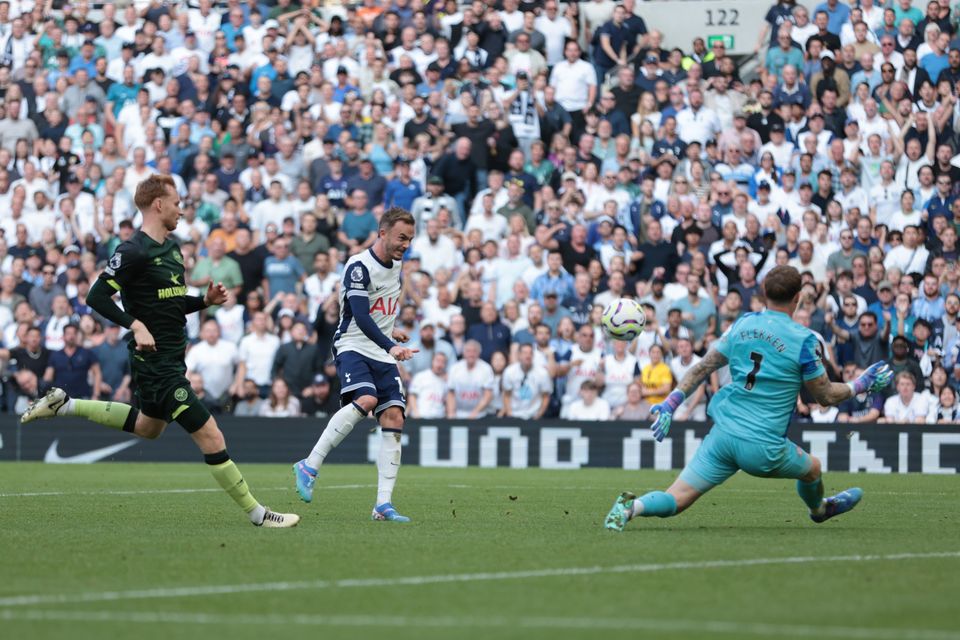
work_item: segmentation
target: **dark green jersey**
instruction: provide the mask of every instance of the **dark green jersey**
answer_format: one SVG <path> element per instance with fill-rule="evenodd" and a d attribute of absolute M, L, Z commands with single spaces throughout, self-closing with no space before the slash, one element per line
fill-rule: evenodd
<path fill-rule="evenodd" d="M 127 241 L 119 245 L 99 278 L 120 293 L 125 313 L 145 324 L 156 342 L 157 353 L 183 353 L 186 347 L 185 314 L 198 309 L 189 309 L 185 277 L 183 258 L 177 243 L 168 238 L 161 245 L 142 231 L 138 231 Z"/>

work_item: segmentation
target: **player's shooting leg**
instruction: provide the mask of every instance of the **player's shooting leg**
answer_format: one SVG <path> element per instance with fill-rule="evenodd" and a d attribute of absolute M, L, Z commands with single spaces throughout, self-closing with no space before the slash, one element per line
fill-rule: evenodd
<path fill-rule="evenodd" d="M 115 402 L 67 398 L 62 407 L 56 409 L 56 416 L 73 416 L 82 417 L 94 422 L 113 429 L 126 431 L 145 438 L 154 439 L 159 433 L 152 435 L 153 430 L 148 428 L 141 413 L 135 408 L 128 404 Z M 53 389 L 47 394 L 46 399 L 59 393 L 66 397 L 63 391 L 59 389 Z"/>
<path fill-rule="evenodd" d="M 666 491 L 658 491 L 650 492 L 634 500 L 631 509 L 630 518 L 639 517 L 659 517 L 664 518 L 677 515 L 694 503 L 703 493 L 681 479 L 677 479 Z"/>
<path fill-rule="evenodd" d="M 329 452 L 338 445 L 353 429 L 361 420 L 374 410 L 377 404 L 377 397 L 370 395 L 362 395 L 354 398 L 349 404 L 344 406 L 332 416 L 306 461 L 307 466 L 316 471 L 322 464 Z"/>
<path fill-rule="evenodd" d="M 822 481 L 821 464 L 818 458 L 811 456 L 812 464 L 808 472 L 797 480 L 797 491 L 800 497 L 806 505 L 810 508 L 811 512 L 818 513 L 823 509 L 824 488 Z"/>
<path fill-rule="evenodd" d="M 398 406 L 393 406 L 383 410 L 379 417 L 381 428 L 381 443 L 377 461 L 378 477 L 378 488 L 376 506 L 392 503 L 392 494 L 396 481 L 401 460 L 401 440 L 404 417 L 402 409 Z"/>
<path fill-rule="evenodd" d="M 200 449 L 213 477 L 224 490 L 248 515 L 254 524 L 262 524 L 266 510 L 252 495 L 247 484 L 236 466 L 227 453 L 224 437 L 218 427 L 214 418 L 210 417 L 200 428 L 190 433 L 194 441 Z"/>

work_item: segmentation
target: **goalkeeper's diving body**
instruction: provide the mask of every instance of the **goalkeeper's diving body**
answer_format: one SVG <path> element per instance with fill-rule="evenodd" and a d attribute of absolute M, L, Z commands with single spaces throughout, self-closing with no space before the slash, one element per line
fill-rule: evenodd
<path fill-rule="evenodd" d="M 88 304 L 105 318 L 130 330 L 129 355 L 132 379 L 139 408 L 122 403 L 69 398 L 62 389 L 53 388 L 31 404 L 21 417 L 23 423 L 60 416 L 77 416 L 148 439 L 158 438 L 169 422 L 176 421 L 188 432 L 203 454 L 209 469 L 220 486 L 246 512 L 253 525 L 269 528 L 288 528 L 297 525 L 300 516 L 270 511 L 255 499 L 237 467 L 227 454 L 224 438 L 215 420 L 194 393 L 185 375 L 186 315 L 226 301 L 226 291 L 222 283 L 211 283 L 203 297 L 186 295 L 183 257 L 177 244 L 169 236 L 181 218 L 180 199 L 171 177 L 154 174 L 138 185 L 134 200 L 143 217 L 142 228 L 128 240 L 119 245 L 87 296 Z M 111 297 L 119 291 L 124 309 L 119 308 Z"/>
<path fill-rule="evenodd" d="M 605 520 L 605 528 L 621 532 L 628 521 L 635 517 L 669 517 L 681 513 L 705 493 L 740 470 L 754 476 L 797 479 L 797 492 L 809 509 L 812 521 L 819 523 L 853 509 L 862 497 L 862 489 L 852 488 L 825 499 L 819 460 L 785 437 L 801 385 L 805 386 L 819 405 L 835 405 L 854 396 L 883 389 L 891 382 L 892 371 L 883 361 L 874 364 L 852 383 L 832 383 L 820 359 L 816 334 L 792 320 L 800 296 L 801 278 L 795 267 L 779 266 L 770 271 L 763 282 L 768 309 L 740 317 L 680 382 L 677 388 L 661 403 L 650 408 L 655 420 L 651 427 L 658 443 L 668 434 L 674 412 L 711 372 L 729 364 L 731 379 L 712 399 L 708 412 L 714 424 L 694 456 L 674 483 L 665 491 L 653 491 L 639 497 L 627 492 L 618 497 Z"/>

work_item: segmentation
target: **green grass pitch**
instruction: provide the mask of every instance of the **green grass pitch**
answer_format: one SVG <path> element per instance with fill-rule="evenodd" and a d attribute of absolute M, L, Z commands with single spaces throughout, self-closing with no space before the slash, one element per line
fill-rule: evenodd
<path fill-rule="evenodd" d="M 0 638 L 36 640 L 306 637 L 418 639 L 475 638 L 767 638 L 960 639 L 960 476 L 825 475 L 828 493 L 858 484 L 866 498 L 854 512 L 819 526 L 810 522 L 791 482 L 737 476 L 676 519 L 637 519 L 620 535 L 600 528 L 615 494 L 624 489 L 643 491 L 666 486 L 675 474 L 610 470 L 402 469 L 394 502 L 415 521 L 407 526 L 369 521 L 377 474 L 373 467 L 327 465 L 322 471 L 313 505 L 297 500 L 287 465 L 245 465 L 240 467 L 262 503 L 303 515 L 300 527 L 286 531 L 259 530 L 249 525 L 200 464 L 0 465 Z"/>

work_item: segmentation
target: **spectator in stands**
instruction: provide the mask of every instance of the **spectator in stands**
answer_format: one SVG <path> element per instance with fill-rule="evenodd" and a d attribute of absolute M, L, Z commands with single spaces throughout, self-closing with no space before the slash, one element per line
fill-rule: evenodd
<path fill-rule="evenodd" d="M 485 416 L 493 399 L 495 379 L 492 366 L 480 359 L 481 346 L 476 340 L 468 340 L 463 347 L 463 359 L 449 367 L 447 398 L 446 396 L 446 414 L 448 418 L 466 418 L 473 419 Z"/>
<path fill-rule="evenodd" d="M 565 402 L 560 417 L 568 420 L 597 421 L 603 422 L 609 420 L 611 416 L 611 410 L 605 399 L 598 397 L 599 384 L 592 380 L 584 380 L 581 385 L 578 398 L 569 403 Z"/>
<path fill-rule="evenodd" d="M 541 418 L 547 410 L 553 388 L 553 382 L 546 368 L 535 364 L 534 359 L 535 347 L 531 344 L 523 344 L 518 348 L 516 362 L 508 366 L 503 373 L 502 383 L 503 395 L 503 415 L 527 420 Z"/>
<path fill-rule="evenodd" d="M 895 376 L 895 394 L 886 399 L 884 406 L 884 417 L 879 421 L 898 424 L 921 424 L 926 423 L 929 412 L 929 407 L 926 399 L 923 395 L 915 393 L 916 389 L 916 383 L 913 374 L 907 371 L 902 371 Z"/>
<path fill-rule="evenodd" d="M 432 419 L 445 417 L 447 412 L 446 408 L 448 392 L 447 375 L 448 357 L 444 353 L 437 351 L 432 356 L 429 367 L 415 374 L 409 386 L 409 392 L 407 398 L 407 414 L 412 418 L 421 418 Z"/>
<path fill-rule="evenodd" d="M 280 378 L 273 379 L 268 398 L 260 405 L 259 416 L 272 418 L 295 417 L 300 416 L 300 404 L 298 399 L 292 395 L 288 386 L 284 379 Z"/>
<path fill-rule="evenodd" d="M 303 397 L 304 390 L 310 387 L 313 379 L 314 373 L 320 369 L 325 356 L 321 357 L 316 344 L 308 342 L 308 327 L 303 321 L 295 321 L 290 332 L 290 340 L 278 348 L 274 357 L 272 374 L 275 379 L 283 379 L 287 386 L 289 393 L 298 398 Z"/>
<path fill-rule="evenodd" d="M 234 408 L 234 415 L 238 417 L 255 417 L 260 415 L 260 409 L 264 401 L 260 396 L 259 386 L 253 380 L 247 379 L 242 382 L 240 392 L 236 395 L 237 399 Z"/>
<path fill-rule="evenodd" d="M 481 358 L 489 363 L 494 352 L 509 352 L 511 339 L 511 334 L 509 330 L 499 319 L 496 307 L 493 302 L 485 302 L 482 307 L 480 313 L 480 322 L 470 327 L 467 334 L 467 339 L 477 341 L 481 346 Z"/>
<path fill-rule="evenodd" d="M 74 397 L 87 398 L 96 398 L 100 395 L 102 378 L 100 366 L 95 354 L 90 350 L 80 346 L 80 335 L 78 325 L 70 323 L 63 330 L 63 348 L 50 354 L 47 368 L 44 374 L 44 382 L 63 389 Z"/>
<path fill-rule="evenodd" d="M 104 329 L 104 341 L 92 350 L 99 364 L 103 379 L 101 385 L 102 396 L 117 402 L 129 402 L 131 395 L 130 382 L 129 354 L 126 342 L 120 341 L 120 327 L 110 322 Z"/>
<path fill-rule="evenodd" d="M 260 397 L 265 398 L 269 393 L 272 377 L 272 366 L 276 352 L 280 345 L 280 339 L 275 335 L 268 332 L 270 320 L 266 313 L 259 311 L 253 314 L 251 322 L 251 330 L 239 343 L 237 372 L 231 390 L 231 395 L 239 395 L 245 380 L 251 379 L 258 385 Z"/>
<path fill-rule="evenodd" d="M 202 377 L 208 405 L 219 410 L 228 403 L 227 393 L 235 377 L 235 369 L 238 363 L 239 356 L 236 344 L 221 339 L 220 326 L 216 319 L 210 318 L 203 323 L 200 332 L 201 341 L 191 347 L 186 356 L 185 360 L 187 371 L 199 373 Z"/>

